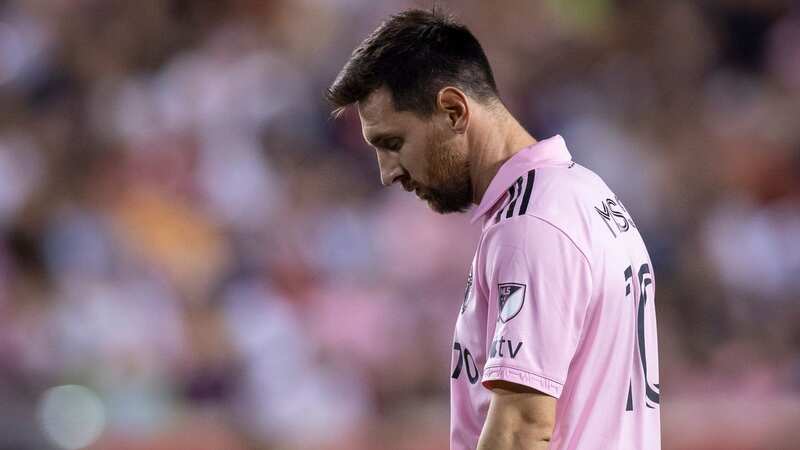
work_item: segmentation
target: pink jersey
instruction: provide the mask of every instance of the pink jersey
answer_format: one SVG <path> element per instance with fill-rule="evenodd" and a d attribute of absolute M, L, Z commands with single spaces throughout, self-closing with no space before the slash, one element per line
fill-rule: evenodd
<path fill-rule="evenodd" d="M 467 288 L 455 328 L 451 370 L 451 450 L 476 449 L 492 393 L 482 384 L 491 380 L 504 380 L 530 387 L 557 398 L 556 419 L 550 449 L 660 449 L 660 427 L 658 359 L 654 298 L 655 282 L 651 261 L 635 223 L 618 198 L 596 174 L 572 161 L 563 139 L 559 135 L 521 150 L 501 167 L 475 211 L 473 221 L 483 219 L 483 229 L 468 278 Z"/>

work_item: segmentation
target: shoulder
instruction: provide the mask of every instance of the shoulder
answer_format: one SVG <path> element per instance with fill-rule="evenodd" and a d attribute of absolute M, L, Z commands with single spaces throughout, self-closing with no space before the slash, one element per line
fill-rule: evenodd
<path fill-rule="evenodd" d="M 524 260 L 528 262 L 539 259 L 554 261 L 571 255 L 589 264 L 589 257 L 576 240 L 568 231 L 543 217 L 533 214 L 524 214 L 497 223 L 485 230 L 481 240 L 480 251 L 485 261 L 494 263 L 512 260 Z"/>
<path fill-rule="evenodd" d="M 595 204 L 601 204 L 603 199 L 607 197 L 610 190 L 600 177 L 588 169 L 575 163 L 569 165 L 537 168 L 519 179 L 509 187 L 509 199 L 489 218 L 490 224 L 484 229 L 482 239 L 484 246 L 507 246 L 521 248 L 542 246 L 547 240 L 558 239 L 565 239 L 570 242 L 588 259 L 591 247 L 591 222 L 596 219 L 592 214 Z"/>
<path fill-rule="evenodd" d="M 530 215 L 548 218 L 580 210 L 582 205 L 591 204 L 594 200 L 603 198 L 606 193 L 610 191 L 604 181 L 596 174 L 590 170 L 571 161 L 569 165 L 542 167 L 530 171 L 513 182 L 507 189 L 507 201 L 493 213 L 490 222 L 494 225 L 517 216 Z"/>

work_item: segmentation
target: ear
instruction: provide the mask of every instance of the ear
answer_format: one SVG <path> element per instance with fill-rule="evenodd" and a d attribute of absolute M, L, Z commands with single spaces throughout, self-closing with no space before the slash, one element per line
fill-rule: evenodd
<path fill-rule="evenodd" d="M 453 87 L 445 87 L 438 92 L 437 97 L 437 109 L 447 114 L 448 124 L 455 133 L 460 134 L 464 134 L 469 126 L 470 111 L 467 96 L 460 89 Z"/>

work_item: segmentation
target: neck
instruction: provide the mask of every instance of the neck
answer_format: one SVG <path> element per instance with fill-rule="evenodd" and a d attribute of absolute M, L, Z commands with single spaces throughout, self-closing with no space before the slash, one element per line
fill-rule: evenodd
<path fill-rule="evenodd" d="M 537 142 L 516 120 L 501 104 L 496 112 L 481 108 L 478 119 L 473 122 L 475 126 L 470 140 L 470 175 L 472 182 L 474 204 L 479 204 L 489 185 L 503 164 L 515 154 L 525 148 Z"/>

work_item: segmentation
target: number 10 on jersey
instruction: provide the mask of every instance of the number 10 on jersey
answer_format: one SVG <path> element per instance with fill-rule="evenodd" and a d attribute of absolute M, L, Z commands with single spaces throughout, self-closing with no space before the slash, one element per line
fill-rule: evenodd
<path fill-rule="evenodd" d="M 660 385 L 653 382 L 653 375 L 648 376 L 647 345 L 648 324 L 655 330 L 655 313 L 646 314 L 650 311 L 654 311 L 654 304 L 650 309 L 646 308 L 648 299 L 647 294 L 647 287 L 653 284 L 652 273 L 649 264 L 642 264 L 639 268 L 635 279 L 632 266 L 628 266 L 624 272 L 626 286 L 625 291 L 626 299 L 630 298 L 635 299 L 638 291 L 638 305 L 636 309 L 636 346 L 639 352 L 634 352 L 634 366 L 638 366 L 643 376 L 646 408 L 657 408 L 660 402 Z M 626 406 L 627 411 L 633 411 L 632 380 L 630 381 Z"/>

